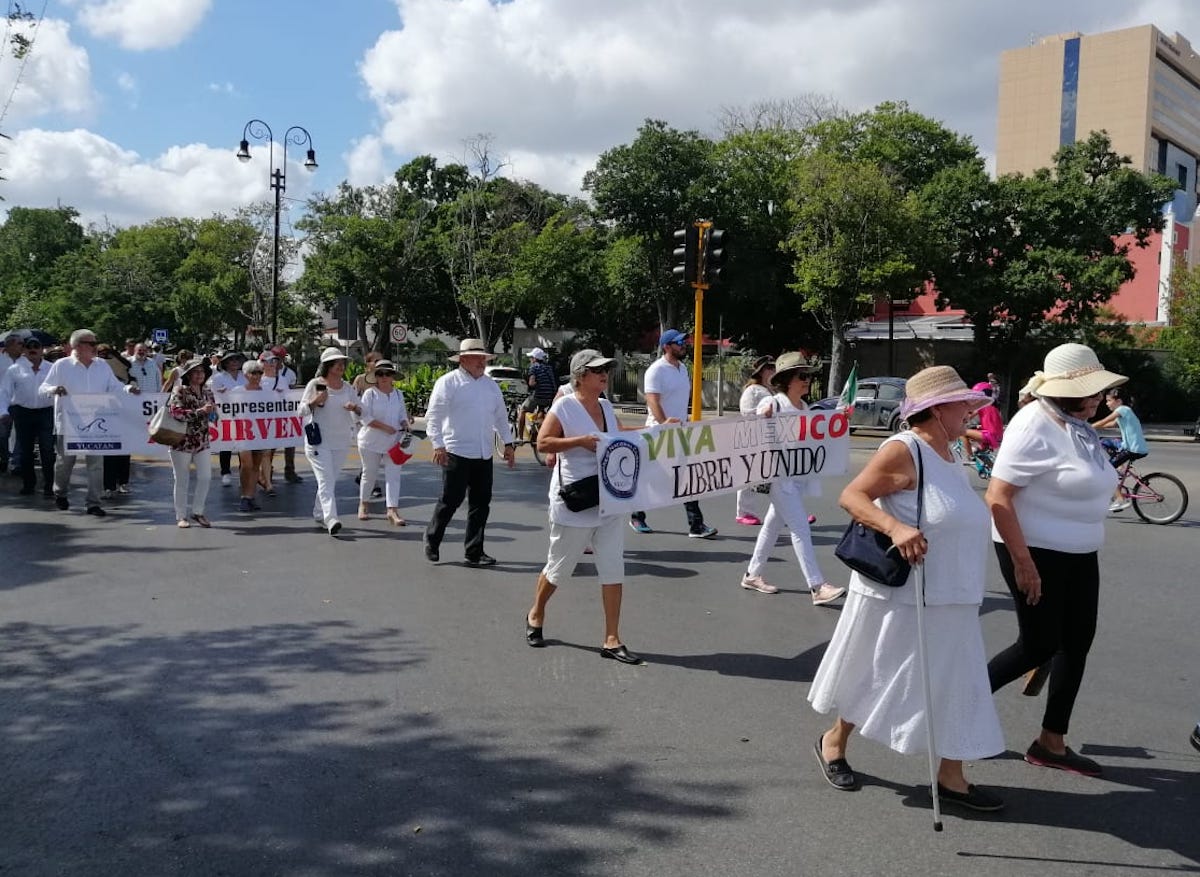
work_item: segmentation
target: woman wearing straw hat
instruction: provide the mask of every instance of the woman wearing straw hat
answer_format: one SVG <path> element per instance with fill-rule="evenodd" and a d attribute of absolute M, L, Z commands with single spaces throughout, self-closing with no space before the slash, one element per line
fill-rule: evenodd
<path fill-rule="evenodd" d="M 933 704 L 927 706 L 918 663 L 918 612 L 914 574 L 898 589 L 878 584 L 855 572 L 851 576 L 849 596 L 807 697 L 818 712 L 837 714 L 834 723 L 815 743 L 815 753 L 826 781 L 839 790 L 855 791 L 860 783 L 844 756 L 852 730 L 904 754 L 928 751 L 926 723 L 932 715 L 936 741 L 938 799 L 983 812 L 1002 809 L 1003 801 L 992 792 L 966 782 L 962 760 L 988 757 L 1004 750 L 1004 740 L 988 683 L 979 609 L 984 594 L 988 515 L 951 446 L 961 436 L 972 413 L 991 402 L 989 397 L 968 388 L 952 367 L 936 366 L 922 370 L 908 380 L 901 413 L 912 429 L 886 439 L 859 475 L 844 490 L 839 501 L 856 521 L 888 535 L 906 561 L 924 564 L 926 637 Z M 923 482 L 921 518 L 917 529 L 918 489 Z"/>
<path fill-rule="evenodd" d="M 792 545 L 809 589 L 813 604 L 820 606 L 834 602 L 845 593 L 845 589 L 831 584 L 827 581 L 816 558 L 803 495 L 819 493 L 819 482 L 805 479 L 786 478 L 772 483 L 770 491 L 771 504 L 758 536 L 748 568 L 741 580 L 741 588 L 767 594 L 776 594 L 779 589 L 765 580 L 763 576 L 772 549 L 783 526 L 787 526 L 791 532 Z M 757 413 L 763 416 L 801 412 L 808 409 L 803 397 L 808 393 L 815 369 L 802 352 L 788 352 L 778 358 L 771 381 L 776 394 L 760 402 Z"/>
<path fill-rule="evenodd" d="M 305 456 L 311 466 L 317 485 L 313 511 L 314 520 L 326 529 L 330 536 L 336 536 L 343 526 L 337 514 L 335 490 L 336 480 L 353 441 L 355 416 L 361 413 L 358 396 L 350 383 L 343 379 L 348 356 L 334 346 L 322 351 L 316 375 L 306 386 L 301 401 L 299 412 L 305 419 Z"/>
<path fill-rule="evenodd" d="M 1069 342 L 1048 352 L 1043 367 L 1026 386 L 1037 400 L 1021 409 L 1010 422 L 993 469 L 986 497 L 992 516 L 996 555 L 1015 605 L 1019 630 L 1017 641 L 991 659 L 988 669 L 993 692 L 1053 658 L 1041 731 L 1024 756 L 1028 763 L 1092 776 L 1101 774 L 1100 765 L 1066 747 L 1065 738 L 1095 632 L 1098 610 L 1099 574 L 1098 551 L 1104 541 L 1104 524 L 1118 476 L 1089 420 L 1094 417 L 1105 391 L 1125 383 L 1127 378 L 1104 369 L 1093 350 L 1084 345 Z"/>
<path fill-rule="evenodd" d="M 758 406 L 772 395 L 770 381 L 775 372 L 775 359 L 770 356 L 763 356 L 756 359 L 739 401 L 739 412 L 744 417 L 756 414 Z M 755 501 L 758 492 L 754 486 L 738 489 L 736 503 L 736 523 L 749 526 L 761 525 L 762 520 L 756 512 Z"/>
<path fill-rule="evenodd" d="M 230 391 L 245 386 L 246 381 L 241 369 L 246 357 L 240 351 L 228 351 L 217 355 L 217 368 L 209 382 L 209 386 L 216 399 L 223 400 L 227 398 Z M 218 456 L 222 486 L 230 486 L 232 482 L 231 465 L 232 451 L 219 451 Z"/>
<path fill-rule="evenodd" d="M 212 526 L 204 511 L 211 480 L 211 470 L 209 425 L 217 410 L 212 392 L 206 385 L 211 369 L 205 359 L 199 357 L 177 366 L 175 385 L 166 404 L 172 416 L 185 422 L 186 426 L 183 442 L 169 450 L 174 476 L 173 498 L 178 528 L 188 528 L 192 520 L 204 528 Z M 189 469 L 194 465 L 196 486 L 191 505 L 192 512 L 189 519 L 188 508 Z"/>
<path fill-rule="evenodd" d="M 389 453 L 408 429 L 409 421 L 402 392 L 394 387 L 396 371 L 392 361 L 382 359 L 375 361 L 372 373 L 373 385 L 367 387 L 361 397 L 361 424 L 357 439 L 362 465 L 360 492 L 359 520 L 369 519 L 368 505 L 381 466 L 385 474 L 387 518 L 394 526 L 405 526 L 406 522 L 399 512 L 401 466 L 393 460 Z"/>

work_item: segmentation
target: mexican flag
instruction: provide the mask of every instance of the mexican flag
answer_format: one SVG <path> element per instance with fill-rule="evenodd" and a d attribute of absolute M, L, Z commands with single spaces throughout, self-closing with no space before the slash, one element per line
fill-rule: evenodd
<path fill-rule="evenodd" d="M 844 383 L 837 406 L 839 410 L 852 408 L 857 391 L 857 362 L 855 362 L 851 370 Z"/>

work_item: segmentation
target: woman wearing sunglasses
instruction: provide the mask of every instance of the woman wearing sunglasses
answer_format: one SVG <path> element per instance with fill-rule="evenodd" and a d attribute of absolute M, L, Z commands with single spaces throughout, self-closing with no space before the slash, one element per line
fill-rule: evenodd
<path fill-rule="evenodd" d="M 368 503 L 381 466 L 385 481 L 385 497 L 388 521 L 397 526 L 405 526 L 406 521 L 399 513 L 401 466 L 391 455 L 392 448 L 406 436 L 409 426 L 409 420 L 402 391 L 394 387 L 396 372 L 393 362 L 381 359 L 374 364 L 373 375 L 374 385 L 368 385 L 361 396 L 361 424 L 357 438 L 362 465 L 358 519 L 369 520 Z"/>

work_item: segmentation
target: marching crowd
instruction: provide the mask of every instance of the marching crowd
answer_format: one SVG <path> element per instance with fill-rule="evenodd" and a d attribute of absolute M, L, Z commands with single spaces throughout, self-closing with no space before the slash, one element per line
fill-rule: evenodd
<path fill-rule="evenodd" d="M 812 746 L 822 777 L 838 791 L 860 788 L 846 754 L 853 730 L 900 753 L 928 752 L 926 732 L 935 731 L 939 799 L 977 811 L 998 811 L 1005 804 L 996 793 L 967 781 L 962 764 L 1006 749 L 992 694 L 1017 679 L 1047 667 L 1049 687 L 1039 729 L 1025 756 L 1027 763 L 1097 777 L 1103 768 L 1067 745 L 1066 736 L 1096 629 L 1104 522 L 1114 505 L 1118 477 L 1093 423 L 1105 397 L 1113 414 L 1099 425 L 1120 424 L 1129 459 L 1145 454 L 1144 440 L 1119 388 L 1127 379 L 1104 368 L 1090 347 L 1067 343 L 1054 349 L 1021 392 L 1025 403 L 1004 426 L 989 381 L 969 386 L 948 365 L 925 368 L 907 380 L 901 414 L 910 428 L 886 439 L 839 497 L 852 520 L 888 538 L 892 551 L 923 572 L 920 593 L 911 574 L 895 587 L 851 571 L 846 588 L 829 582 L 814 549 L 804 499 L 820 489 L 819 479 L 784 478 L 766 487 L 766 514 L 759 517 L 755 490 L 738 494 L 737 522 L 761 528 L 740 587 L 767 596 L 780 590 L 765 579 L 766 560 L 785 527 L 815 606 L 846 600 L 808 696 L 813 708 L 833 721 Z M 205 508 L 212 471 L 208 430 L 223 394 L 279 393 L 298 384 L 279 347 L 252 359 L 236 352 L 198 358 L 185 351 L 171 370 L 147 345 L 130 341 L 123 356 L 98 344 L 92 331 L 73 332 L 66 355 L 48 364 L 38 338 L 7 337 L 0 367 L 0 464 L 20 471 L 23 496 L 36 492 L 35 446 L 42 466 L 42 491 L 65 511 L 75 456 L 65 453 L 54 399 L 72 394 L 167 391 L 169 414 L 185 426 L 182 439 L 171 449 L 176 525 L 210 527 Z M 530 375 L 532 408 L 549 405 L 536 440 L 550 460 L 548 548 L 525 618 L 525 641 L 544 648 L 549 600 L 591 553 L 604 612 L 600 656 L 626 664 L 642 663 L 619 636 L 627 524 L 637 534 L 653 533 L 645 513 L 601 516 L 596 449 L 601 435 L 623 429 L 606 395 L 614 360 L 588 348 L 571 357 L 569 383 L 552 397 L 544 368 Z M 401 527 L 400 479 L 412 423 L 391 362 L 372 353 L 363 380 L 346 381 L 347 354 L 330 347 L 302 391 L 303 451 L 316 483 L 312 519 L 333 537 L 342 529 L 334 488 L 352 445 L 361 457 L 358 518 L 369 519 L 369 501 L 382 478 L 387 521 Z M 422 539 L 427 560 L 438 563 L 448 523 L 466 501 L 465 562 L 476 568 L 497 563 L 485 550 L 497 436 L 506 465 L 514 465 L 515 442 L 501 390 L 484 372 L 493 354 L 479 339 L 464 339 L 450 361 L 458 366 L 435 381 L 425 421 L 434 464 L 441 468 L 442 488 Z M 756 360 L 741 401 L 744 416 L 771 417 L 804 411 L 814 366 L 799 351 Z M 686 335 L 670 329 L 660 337 L 661 356 L 645 374 L 646 426 L 685 421 L 692 392 Z M 979 623 L 989 543 L 1014 604 L 1017 632 L 1013 642 L 988 660 Z M 128 490 L 130 465 L 88 455 L 86 511 L 102 517 L 105 492 Z M 239 451 L 240 511 L 257 510 L 256 490 L 273 491 L 273 451 Z M 957 446 L 964 441 L 996 453 L 985 498 L 970 487 Z M 689 538 L 716 538 L 697 501 L 685 503 Z M 933 704 L 926 702 L 917 659 L 918 625 L 924 623 Z M 286 449 L 284 478 L 299 483 L 292 449 Z M 221 483 L 231 485 L 231 454 L 220 455 Z M 16 448 L 9 458 L 9 428 L 16 428 Z M 1200 726 L 1190 740 L 1200 749 Z"/>

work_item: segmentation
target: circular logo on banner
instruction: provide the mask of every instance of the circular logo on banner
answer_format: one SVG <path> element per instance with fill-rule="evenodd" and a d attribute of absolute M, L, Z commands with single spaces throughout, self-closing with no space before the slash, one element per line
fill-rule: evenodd
<path fill-rule="evenodd" d="M 392 324 L 390 328 L 390 340 L 394 343 L 403 343 L 407 337 L 407 327 L 402 324 Z"/>
<path fill-rule="evenodd" d="M 600 461 L 600 478 L 609 494 L 620 499 L 630 499 L 635 495 L 640 469 L 640 453 L 637 445 L 627 440 L 617 439 L 609 443 Z"/>

